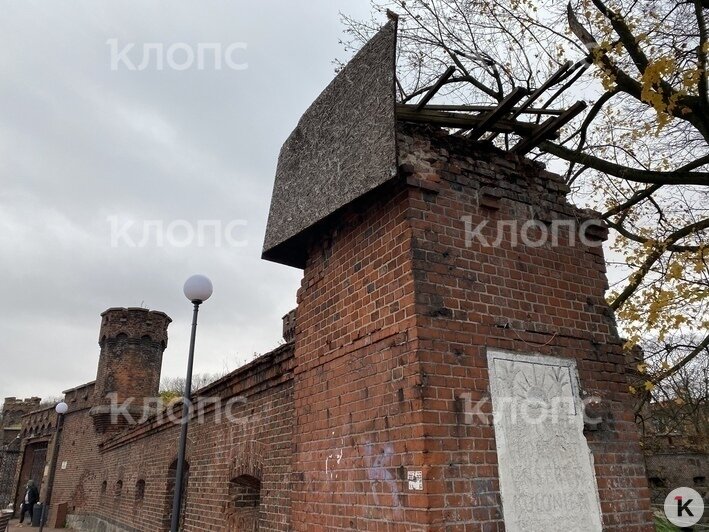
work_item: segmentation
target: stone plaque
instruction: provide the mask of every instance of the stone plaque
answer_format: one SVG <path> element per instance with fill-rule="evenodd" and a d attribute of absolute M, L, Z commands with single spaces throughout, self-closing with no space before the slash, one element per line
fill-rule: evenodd
<path fill-rule="evenodd" d="M 505 525 L 507 532 L 525 531 L 594 532 L 602 530 L 601 514 L 592 456 L 583 433 L 583 405 L 580 397 L 575 360 L 562 359 L 545 356 L 531 356 L 488 349 L 488 362 L 500 480 L 500 487 Z"/>

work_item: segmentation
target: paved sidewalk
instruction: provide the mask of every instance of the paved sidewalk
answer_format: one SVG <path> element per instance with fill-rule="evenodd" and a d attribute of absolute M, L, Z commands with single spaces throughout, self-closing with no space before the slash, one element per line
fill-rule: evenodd
<path fill-rule="evenodd" d="M 7 532 L 16 532 L 25 531 L 29 532 L 38 530 L 38 527 L 33 527 L 27 523 L 27 520 L 23 525 L 19 525 L 19 519 L 14 519 L 10 521 L 9 529 L 8 527 Z M 71 529 L 58 529 L 45 527 L 43 530 L 46 532 L 70 532 Z"/>

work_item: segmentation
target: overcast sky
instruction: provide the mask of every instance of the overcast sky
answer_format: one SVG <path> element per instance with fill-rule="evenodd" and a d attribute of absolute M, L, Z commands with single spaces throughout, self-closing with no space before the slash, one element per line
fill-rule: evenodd
<path fill-rule="evenodd" d="M 277 345 L 281 335 L 281 316 L 293 307 L 302 271 L 260 260 L 278 150 L 304 111 L 335 74 L 332 60 L 346 56 L 338 40 L 343 34 L 337 11 L 363 17 L 369 12 L 367 0 L 275 0 L 175 2 L 129 1 L 0 1 L 0 274 L 2 294 L 0 321 L 0 396 L 58 396 L 62 390 L 94 380 L 99 350 L 97 343 L 101 311 L 114 306 L 142 306 L 166 312 L 172 317 L 162 375 L 182 376 L 186 363 L 191 306 L 181 293 L 184 280 L 193 273 L 205 273 L 214 281 L 214 296 L 202 306 L 195 371 L 212 373 L 234 368 Z M 210 229 L 201 242 L 187 233 L 205 221 L 233 229 L 220 245 Z M 142 243 L 143 229 L 150 222 L 162 224 L 163 232 Z M 153 54 L 143 66 L 144 46 L 161 49 L 162 69 Z M 221 66 L 214 61 L 214 48 L 221 48 Z M 197 64 L 198 50 L 206 51 L 204 63 Z"/>

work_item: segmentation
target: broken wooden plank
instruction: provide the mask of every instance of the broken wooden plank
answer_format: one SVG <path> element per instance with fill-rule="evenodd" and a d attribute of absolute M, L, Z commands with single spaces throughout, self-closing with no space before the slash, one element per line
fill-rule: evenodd
<path fill-rule="evenodd" d="M 454 66 L 449 66 L 444 73 L 428 91 L 423 97 L 416 105 L 416 109 L 419 111 L 423 109 L 425 106 L 435 95 L 454 73 L 457 67 Z"/>
<path fill-rule="evenodd" d="M 535 101 L 551 86 L 556 83 L 567 70 L 573 65 L 573 61 L 567 61 L 551 76 L 538 88 L 534 90 L 524 102 L 520 105 L 521 106 L 512 113 L 512 118 L 516 118 L 520 114 L 524 112 L 528 112 L 527 109 Z"/>
<path fill-rule="evenodd" d="M 479 113 L 482 112 L 490 112 L 498 107 L 494 105 L 464 105 L 442 104 L 430 104 L 426 106 L 426 110 L 437 111 L 446 111 L 473 112 Z M 563 110 L 553 109 L 529 108 L 524 110 L 524 114 L 545 115 L 550 115 L 557 116 L 562 114 Z M 515 117 L 522 113 L 516 113 L 521 108 L 517 107 L 513 107 L 510 111 Z M 417 105 L 413 104 L 401 104 L 408 108 L 415 109 Z"/>
<path fill-rule="evenodd" d="M 567 110 L 557 117 L 548 119 L 534 130 L 532 134 L 518 142 L 510 151 L 520 155 L 524 155 L 530 151 L 541 142 L 557 134 L 558 130 L 580 113 L 588 106 L 585 102 L 579 101 Z"/>
<path fill-rule="evenodd" d="M 534 90 L 524 102 L 517 108 L 513 109 L 510 118 L 513 119 L 517 118 L 521 113 L 531 113 L 530 107 L 549 87 L 553 85 L 570 69 L 573 64 L 573 61 L 567 61 L 538 88 Z M 493 140 L 497 134 L 492 134 L 487 140 Z M 555 114 L 559 115 L 563 112 L 558 112 Z M 540 115 L 544 113 L 536 113 Z"/>
<path fill-rule="evenodd" d="M 484 118 L 484 115 L 473 115 L 462 113 L 430 110 L 427 108 L 417 112 L 413 106 L 399 104 L 396 106 L 397 120 L 399 121 L 437 125 L 438 127 L 457 128 L 467 130 L 472 129 L 479 125 Z M 490 126 L 490 130 L 502 133 L 513 133 L 523 136 L 531 134 L 537 127 L 535 124 L 504 119 L 500 119 Z"/>
<path fill-rule="evenodd" d="M 474 128 L 467 136 L 472 140 L 478 140 L 486 131 L 490 130 L 491 125 L 509 113 L 512 108 L 525 96 L 528 94 L 527 90 L 521 87 L 517 87 L 500 102 L 496 108 L 483 116 L 481 123 Z"/>

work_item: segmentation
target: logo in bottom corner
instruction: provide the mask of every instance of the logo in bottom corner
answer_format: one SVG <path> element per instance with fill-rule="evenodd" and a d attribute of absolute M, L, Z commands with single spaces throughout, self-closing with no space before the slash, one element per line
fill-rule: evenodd
<path fill-rule="evenodd" d="M 664 512 L 669 521 L 676 526 L 681 527 L 689 527 L 699 522 L 704 512 L 704 503 L 701 495 L 696 491 L 690 488 L 680 487 L 670 492 L 667 496 L 664 503 Z"/>

